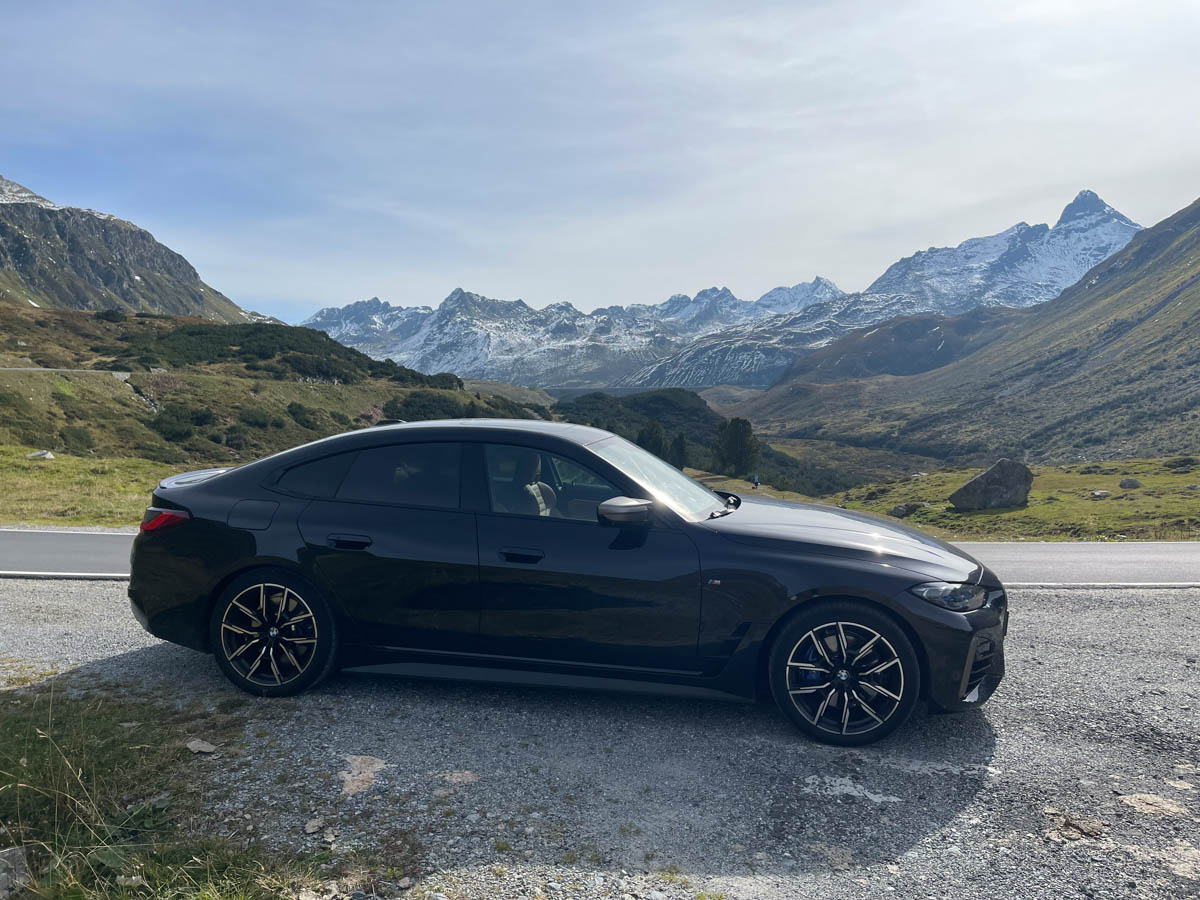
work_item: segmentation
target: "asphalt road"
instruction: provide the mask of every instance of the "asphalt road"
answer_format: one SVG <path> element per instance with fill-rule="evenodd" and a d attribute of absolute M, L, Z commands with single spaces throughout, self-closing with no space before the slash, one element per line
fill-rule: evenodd
<path fill-rule="evenodd" d="M 1007 585 L 1200 585 L 1200 542 L 1069 543 L 1065 542 L 963 542 L 958 545 L 994 569 Z M 107 532 L 69 532 L 45 530 L 0 530 L 0 573 L 128 575 L 131 535 Z"/>
<path fill-rule="evenodd" d="M 1013 590 L 1006 679 L 983 709 L 956 715 L 918 714 L 883 743 L 847 751 L 806 742 L 771 705 L 416 679 L 345 672 L 300 698 L 250 699 L 223 680 L 210 657 L 152 639 L 131 619 L 120 583 L 11 579 L 0 586 L 0 687 L 52 672 L 61 689 L 91 691 L 113 703 L 146 700 L 131 720 L 158 714 L 181 724 L 180 743 L 196 738 L 218 745 L 214 754 L 180 753 L 169 791 L 188 796 L 185 829 L 301 852 L 383 852 L 412 841 L 419 863 L 396 855 L 397 873 L 419 879 L 402 897 L 499 898 L 693 900 L 702 895 L 738 900 L 799 900 L 803 898 L 1170 898 L 1200 896 L 1200 589 Z"/>

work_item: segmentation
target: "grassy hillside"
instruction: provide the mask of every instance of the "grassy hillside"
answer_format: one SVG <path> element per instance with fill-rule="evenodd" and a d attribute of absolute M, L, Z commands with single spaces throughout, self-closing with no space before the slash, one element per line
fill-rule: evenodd
<path fill-rule="evenodd" d="M 32 460 L 25 458 L 30 448 L 0 445 L 0 481 L 6 488 L 0 499 L 0 523 L 9 524 L 17 523 L 92 526 L 134 526 L 140 521 L 153 487 L 164 477 L 178 470 L 177 466 L 140 459 L 92 459 L 63 455 L 51 460 Z"/>
<path fill-rule="evenodd" d="M 789 366 L 780 379 L 830 383 L 879 375 L 911 375 L 941 367 L 968 356 L 1002 337 L 1029 314 L 1031 310 L 1002 307 L 980 307 L 958 316 L 927 314 L 902 317 L 851 333 L 827 346 L 801 357 Z"/>
<path fill-rule="evenodd" d="M 687 443 L 689 464 L 710 471 L 717 468 L 712 457 L 719 427 L 725 422 L 725 417 L 714 411 L 701 396 L 688 390 L 673 388 L 619 396 L 597 393 L 586 394 L 573 400 L 560 402 L 552 408 L 553 415 L 568 421 L 600 427 L 634 440 L 642 429 L 656 422 L 663 427 L 668 442 L 682 433 Z M 770 445 L 761 442 L 761 457 L 753 474 L 780 490 L 822 493 L 844 489 L 863 480 L 836 464 L 782 453 Z"/>
<path fill-rule="evenodd" d="M 539 412 L 497 395 L 463 390 L 453 374 L 427 376 L 386 361 L 377 361 L 339 344 L 320 331 L 280 325 L 215 325 L 194 320 L 133 317 L 115 322 L 78 312 L 0 308 L 1 365 L 9 367 L 52 366 L 70 371 L 0 369 L 0 443 L 25 445 L 88 457 L 132 457 L 176 464 L 222 464 L 243 461 L 323 436 L 389 418 L 420 419 L 460 416 L 536 417 Z"/>
<path fill-rule="evenodd" d="M 1192 457 L 1177 457 L 1168 459 L 1126 460 L 1112 464 L 1082 464 L 1067 466 L 1037 466 L 1027 507 L 962 513 L 952 510 L 947 498 L 954 490 L 983 470 L 979 468 L 947 469 L 921 477 L 862 484 L 847 491 L 815 498 L 762 486 L 757 495 L 843 506 L 884 516 L 900 503 L 927 504 L 903 520 L 906 524 L 950 540 L 1200 540 L 1200 489 L 1188 486 L 1200 483 L 1200 464 Z M 688 472 L 709 486 L 751 496 L 757 494 L 747 482 L 702 471 Z M 1125 477 L 1136 477 L 1143 486 L 1124 490 L 1118 484 Z M 1092 491 L 1109 491 L 1108 498 L 1093 499 Z"/>
<path fill-rule="evenodd" d="M 959 462 L 985 461 L 1001 456 L 1050 461 L 1171 455 L 1190 452 L 1200 445 L 1200 204 L 1199 200 L 1158 225 L 1137 234 L 1127 247 L 1096 267 L 1059 297 L 1016 318 L 1003 336 L 962 359 L 931 371 L 907 376 L 883 375 L 826 385 L 803 375 L 786 378 L 762 395 L 747 400 L 742 412 L 768 434 L 885 449 Z"/>

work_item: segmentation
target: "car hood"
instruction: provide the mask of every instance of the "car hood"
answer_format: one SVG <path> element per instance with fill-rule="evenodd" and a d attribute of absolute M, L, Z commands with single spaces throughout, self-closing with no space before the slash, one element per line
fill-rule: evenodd
<path fill-rule="evenodd" d="M 821 505 L 742 497 L 740 506 L 731 513 L 702 523 L 708 528 L 731 540 L 741 543 L 866 560 L 908 570 L 928 580 L 975 583 L 983 578 L 987 570 L 968 554 L 948 543 L 910 527 L 868 514 Z"/>

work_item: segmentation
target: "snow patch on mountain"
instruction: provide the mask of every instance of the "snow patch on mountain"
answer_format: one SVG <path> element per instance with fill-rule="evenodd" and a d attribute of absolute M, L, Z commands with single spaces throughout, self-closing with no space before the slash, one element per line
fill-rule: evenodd
<path fill-rule="evenodd" d="M 465 377 L 491 379 L 521 384 L 556 387 L 606 385 L 668 354 L 700 336 L 770 316 L 780 309 L 797 310 L 823 297 L 843 295 L 828 279 L 818 278 L 812 282 L 769 292 L 770 302 L 740 300 L 726 287 L 709 287 L 692 296 L 679 293 L 658 304 L 613 305 L 585 313 L 563 300 L 536 310 L 521 300 L 503 301 L 455 288 L 436 308 L 395 306 L 376 297 L 342 306 L 323 309 L 301 324 L 328 332 L 333 338 L 378 358 L 387 358 L 424 372 L 450 371 Z"/>
<path fill-rule="evenodd" d="M 1090 269 L 1124 247 L 1141 227 L 1100 199 L 1093 191 L 1083 190 L 1066 206 L 1054 227 L 1021 222 L 998 234 L 966 240 L 954 248 L 930 248 L 896 262 L 863 292 L 818 301 L 793 314 L 776 316 L 699 338 L 677 352 L 619 380 L 620 386 L 704 386 L 718 384 L 761 386 L 771 385 L 791 360 L 852 331 L 900 316 L 928 313 L 956 315 L 981 306 L 1027 307 L 1052 299 L 1082 277 Z"/>

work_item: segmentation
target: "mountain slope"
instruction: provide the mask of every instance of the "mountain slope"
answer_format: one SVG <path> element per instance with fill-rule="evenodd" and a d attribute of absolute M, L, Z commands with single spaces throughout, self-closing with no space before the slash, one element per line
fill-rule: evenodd
<path fill-rule="evenodd" d="M 0 177 L 0 301 L 50 308 L 94 310 L 109 308 L 176 315 L 192 315 L 228 323 L 254 321 L 263 318 L 245 311 L 202 281 L 188 260 L 156 241 L 151 234 L 128 222 L 103 213 L 56 205 L 22 186 Z"/>
<path fill-rule="evenodd" d="M 1200 438 L 1200 205 L 1200 200 L 1135 237 L 1126 247 L 1092 269 L 1057 298 L 1024 313 L 1001 338 L 949 365 L 907 377 L 886 375 L 835 384 L 815 384 L 810 373 L 796 372 L 745 405 L 745 414 L 777 433 L 923 453 L 945 459 L 980 460 L 1003 455 L 1053 460 L 1125 456 L 1157 456 L 1194 451 Z"/>
<path fill-rule="evenodd" d="M 534 386 L 568 387 L 605 385 L 672 352 L 698 336 L 785 311 L 795 311 L 844 294 L 828 279 L 816 278 L 811 282 L 774 289 L 755 302 L 740 300 L 726 288 L 709 287 L 692 297 L 679 293 L 655 305 L 608 306 L 586 314 L 564 301 L 537 310 L 520 301 L 503 301 L 456 289 L 438 307 L 397 307 L 377 298 L 321 310 L 302 324 L 325 331 L 342 342 L 379 358 L 390 358 L 423 371 L 451 370 L 466 377 L 492 379 Z"/>
<path fill-rule="evenodd" d="M 800 312 L 768 318 L 704 336 L 667 357 L 626 377 L 619 383 L 626 386 L 703 386 L 719 384 L 767 386 L 780 376 L 791 361 L 855 329 L 869 327 L 895 317 L 925 314 L 958 314 L 978 307 L 997 306 L 1027 307 L 1049 300 L 1081 277 L 1083 273 L 1126 245 L 1140 227 L 1086 189 L 1065 207 L 1055 226 L 1018 224 L 995 235 L 967 240 L 953 248 L 930 248 L 896 262 L 864 292 L 836 297 L 806 306 Z"/>

